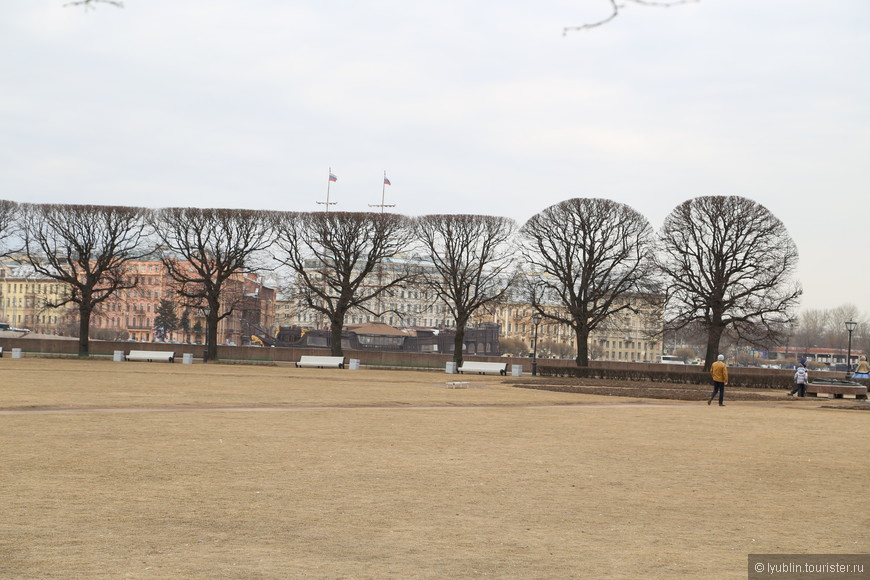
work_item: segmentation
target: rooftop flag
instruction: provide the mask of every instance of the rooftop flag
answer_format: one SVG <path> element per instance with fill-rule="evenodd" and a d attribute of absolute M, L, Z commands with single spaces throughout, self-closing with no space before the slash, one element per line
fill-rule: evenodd
<path fill-rule="evenodd" d="M 382 190 L 381 203 L 378 205 L 374 205 L 370 204 L 370 207 L 377 207 L 381 208 L 381 213 L 383 213 L 385 207 L 396 207 L 393 205 L 388 205 L 384 203 L 385 192 L 386 186 L 391 184 L 390 180 L 386 177 L 386 171 L 384 171 L 383 183 Z"/>

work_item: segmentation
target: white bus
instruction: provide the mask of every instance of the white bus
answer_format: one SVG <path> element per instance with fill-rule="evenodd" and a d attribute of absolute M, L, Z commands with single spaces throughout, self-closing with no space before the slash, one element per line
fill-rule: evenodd
<path fill-rule="evenodd" d="M 685 361 L 679 357 L 672 355 L 661 355 L 659 362 L 663 364 L 685 364 Z"/>

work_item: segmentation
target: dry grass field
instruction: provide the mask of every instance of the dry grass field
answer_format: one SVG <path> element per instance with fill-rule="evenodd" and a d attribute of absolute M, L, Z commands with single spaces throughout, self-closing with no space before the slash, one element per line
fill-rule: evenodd
<path fill-rule="evenodd" d="M 734 400 L 722 408 L 697 402 L 635 399 L 514 388 L 503 377 L 471 376 L 469 389 L 444 388 L 455 376 L 434 372 L 299 369 L 283 367 L 2 358 L 0 364 L 0 578 L 268 579 L 289 578 L 746 578 L 749 553 L 870 553 L 870 502 L 868 496 L 870 413 L 836 408 L 831 402 L 786 399 L 784 392 L 765 401 Z"/>

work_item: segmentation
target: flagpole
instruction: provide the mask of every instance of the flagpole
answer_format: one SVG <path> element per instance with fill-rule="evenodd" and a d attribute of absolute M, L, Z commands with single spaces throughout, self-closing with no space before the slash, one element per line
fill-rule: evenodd
<path fill-rule="evenodd" d="M 386 175 L 385 169 L 384 172 L 382 186 L 382 196 L 380 205 L 373 204 L 369 204 L 369 207 L 380 207 L 380 213 L 383 214 L 386 207 L 395 207 L 395 204 L 385 204 L 385 193 L 386 185 L 390 183 Z M 378 318 L 378 322 L 383 322 L 383 298 L 382 293 L 379 293 L 377 298 Z M 378 286 L 383 287 L 383 265 L 382 261 L 379 261 L 378 266 Z"/>
<path fill-rule="evenodd" d="M 385 204 L 385 191 L 386 185 L 390 183 L 386 175 L 386 173 L 384 170 L 384 176 L 382 186 L 382 196 L 380 204 L 369 204 L 369 207 L 379 207 L 383 215 L 385 207 L 395 207 L 395 204 Z"/>
<path fill-rule="evenodd" d="M 318 204 L 327 206 L 326 207 L 324 212 L 328 213 L 330 204 L 335 206 L 336 202 L 330 202 L 330 188 L 331 182 L 336 181 L 337 178 L 334 176 L 331 170 L 331 167 L 329 167 L 327 187 L 327 194 L 325 202 L 317 202 Z"/>
<path fill-rule="evenodd" d="M 381 213 L 385 212 L 384 211 L 385 195 L 386 179 L 387 181 L 385 169 L 384 171 L 384 179 L 382 185 L 382 190 L 381 209 Z"/>
<path fill-rule="evenodd" d="M 329 211 L 330 199 L 330 191 L 332 179 L 331 178 L 331 166 L 329 169 L 329 175 L 327 183 L 327 193 L 325 205 L 325 211 L 327 212 Z"/>

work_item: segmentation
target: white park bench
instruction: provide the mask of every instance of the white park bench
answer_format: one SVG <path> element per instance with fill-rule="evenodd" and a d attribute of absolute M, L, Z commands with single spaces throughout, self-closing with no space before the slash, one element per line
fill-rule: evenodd
<path fill-rule="evenodd" d="M 464 361 L 462 366 L 457 369 L 459 373 L 470 372 L 476 372 L 480 374 L 491 372 L 497 372 L 502 375 L 506 375 L 508 363 L 492 362 Z"/>
<path fill-rule="evenodd" d="M 334 368 L 344 369 L 344 356 L 325 356 L 303 355 L 296 364 L 297 367 Z"/>
<path fill-rule="evenodd" d="M 2 358 L 3 354 L 3 347 L 0 347 L 0 358 Z"/>
<path fill-rule="evenodd" d="M 128 361 L 165 361 L 170 363 L 174 362 L 175 355 L 175 351 L 158 351 L 136 350 L 132 350 L 124 357 Z"/>

